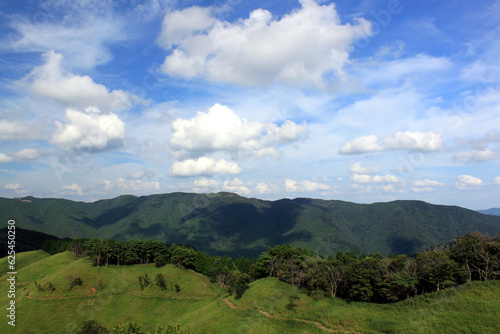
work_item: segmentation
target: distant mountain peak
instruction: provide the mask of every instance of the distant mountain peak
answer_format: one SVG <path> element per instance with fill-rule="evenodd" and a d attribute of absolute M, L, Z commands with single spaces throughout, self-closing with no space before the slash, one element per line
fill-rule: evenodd
<path fill-rule="evenodd" d="M 487 214 L 491 215 L 500 216 L 500 208 L 489 208 L 491 209 L 483 210 L 479 210 L 477 211 L 483 214 Z"/>

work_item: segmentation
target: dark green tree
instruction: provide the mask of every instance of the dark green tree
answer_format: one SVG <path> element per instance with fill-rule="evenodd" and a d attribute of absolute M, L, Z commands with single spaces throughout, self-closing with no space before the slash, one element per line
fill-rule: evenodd
<path fill-rule="evenodd" d="M 188 267 L 193 265 L 196 256 L 196 252 L 195 250 L 191 248 L 187 248 L 179 245 L 175 245 L 170 249 L 172 261 L 176 263 L 179 269 L 179 270 L 184 266 Z"/>
<path fill-rule="evenodd" d="M 249 288 L 248 284 L 251 280 L 251 277 L 246 273 L 241 273 L 237 271 L 233 271 L 232 273 L 231 271 L 228 281 L 228 287 L 231 294 L 234 295 L 236 299 L 240 299 L 245 291 Z"/>
<path fill-rule="evenodd" d="M 348 282 L 348 298 L 357 301 L 363 301 L 367 302 L 373 300 L 375 292 L 374 287 L 381 282 L 380 263 L 382 257 L 376 256 L 370 256 L 362 259 L 358 259 L 358 262 L 352 266 L 352 270 Z"/>
<path fill-rule="evenodd" d="M 162 267 L 166 265 L 167 263 L 167 258 L 163 255 L 159 255 L 154 259 L 155 263 L 155 266 L 158 267 Z"/>
<path fill-rule="evenodd" d="M 108 334 L 109 332 L 105 326 L 100 325 L 97 321 L 93 320 L 86 320 L 88 321 L 84 321 L 80 328 L 76 333 L 77 334 Z"/>
<path fill-rule="evenodd" d="M 146 274 L 139 276 L 138 279 L 141 289 L 141 291 L 145 289 L 144 288 L 148 287 L 152 282 L 152 280 L 150 276 L 146 273 Z"/>
<path fill-rule="evenodd" d="M 441 289 L 454 285 L 454 276 L 458 270 L 458 265 L 443 251 L 425 251 L 417 254 L 416 260 L 417 264 L 417 274 L 419 279 L 420 285 L 424 291 L 435 290 L 439 291 Z"/>
<path fill-rule="evenodd" d="M 156 284 L 160 289 L 161 290 L 165 290 L 167 287 L 167 283 L 163 274 L 160 273 L 159 272 L 155 278 Z"/>
<path fill-rule="evenodd" d="M 74 288 L 73 287 L 77 286 L 81 286 L 83 283 L 83 282 L 80 277 L 76 277 L 76 278 L 71 279 L 68 291 L 70 291 Z"/>

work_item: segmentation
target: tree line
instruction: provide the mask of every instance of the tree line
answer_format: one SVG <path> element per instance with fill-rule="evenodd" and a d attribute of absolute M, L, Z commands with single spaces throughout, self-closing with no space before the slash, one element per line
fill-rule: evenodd
<path fill-rule="evenodd" d="M 359 255 L 353 252 L 338 252 L 335 256 L 323 257 L 312 251 L 287 244 L 276 246 L 263 253 L 258 259 L 235 258 L 208 255 L 188 245 L 166 244 L 158 241 L 142 240 L 120 241 L 108 239 L 79 239 L 60 241 L 45 241 L 43 249 L 51 254 L 68 250 L 80 257 L 88 257 L 95 266 L 148 264 L 153 263 L 160 267 L 168 263 L 204 274 L 237 297 L 241 297 L 251 281 L 266 277 L 275 277 L 282 281 L 296 286 L 310 293 L 321 293 L 354 301 L 385 303 L 395 302 L 415 295 L 439 290 L 473 281 L 485 281 L 500 278 L 500 238 L 493 238 L 476 232 L 462 237 L 458 237 L 454 243 L 425 250 L 412 257 L 404 255 L 395 255 L 383 256 L 379 254 Z"/>

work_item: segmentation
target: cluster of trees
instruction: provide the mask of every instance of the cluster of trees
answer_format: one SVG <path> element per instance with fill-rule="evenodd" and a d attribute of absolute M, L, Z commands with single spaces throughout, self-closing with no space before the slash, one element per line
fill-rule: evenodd
<path fill-rule="evenodd" d="M 104 239 L 94 238 L 92 239 L 74 239 L 70 241 L 60 242 L 50 241 L 44 244 L 43 249 L 50 253 L 68 250 L 72 250 L 76 255 L 81 257 L 88 256 L 96 266 L 147 264 L 152 263 L 155 258 L 162 254 L 168 253 L 169 247 L 164 243 L 159 241 L 145 240 L 138 240 L 122 241 L 110 239 Z"/>
<path fill-rule="evenodd" d="M 187 245 L 169 245 L 156 241 L 144 241 L 136 240 L 123 242 L 107 239 L 76 239 L 69 243 L 57 245 L 51 241 L 51 248 L 61 250 L 71 250 L 79 256 L 88 256 L 96 266 L 114 264 L 146 264 L 155 262 L 157 267 L 169 263 L 174 264 L 180 269 L 184 267 L 206 275 L 237 297 L 241 297 L 251 281 L 265 277 L 276 277 L 280 280 L 310 291 L 323 291 L 332 297 L 341 297 L 349 300 L 385 303 L 405 299 L 417 294 L 433 291 L 468 282 L 500 279 L 500 239 L 474 233 L 456 239 L 454 243 L 418 253 L 414 258 L 403 255 L 392 255 L 385 257 L 379 254 L 357 255 L 353 252 L 338 252 L 335 257 L 324 258 L 309 250 L 294 247 L 288 244 L 277 246 L 262 254 L 260 258 L 254 259 L 209 256 Z"/>
<path fill-rule="evenodd" d="M 158 273 L 154 280 L 155 281 L 155 285 L 161 289 L 159 290 L 166 290 L 169 286 L 171 291 L 173 291 L 180 292 L 181 290 L 180 286 L 178 284 L 168 283 L 164 275 L 160 273 Z M 153 279 L 146 272 L 146 274 L 139 276 L 138 279 L 141 290 L 142 291 L 149 286 L 153 286 Z"/>
<path fill-rule="evenodd" d="M 38 291 L 42 292 L 45 291 L 52 292 L 56 291 L 56 289 L 55 285 L 51 282 L 47 282 L 43 285 L 39 284 L 35 279 L 34 284 Z M 84 283 L 83 282 L 80 277 L 74 278 L 70 276 L 69 280 L 70 280 L 68 291 L 69 292 L 76 286 L 80 286 Z M 99 281 L 100 286 L 102 285 L 101 281 Z"/>
<path fill-rule="evenodd" d="M 295 248 L 289 245 L 276 246 L 262 255 L 258 261 L 258 267 L 264 269 L 265 273 L 288 283 L 299 286 L 311 291 L 321 289 L 333 297 L 337 296 L 351 300 L 385 303 L 398 301 L 420 293 L 435 291 L 467 282 L 500 279 L 500 239 L 474 233 L 456 239 L 455 243 L 420 252 L 414 258 L 403 255 L 391 255 L 385 258 L 379 254 L 362 255 L 358 256 L 353 252 L 338 252 L 335 257 L 323 258 L 305 249 Z"/>
<path fill-rule="evenodd" d="M 83 322 L 76 334 L 144 334 L 187 334 L 190 332 L 188 330 L 179 324 L 173 325 L 168 325 L 165 329 L 160 325 L 158 325 L 150 331 L 148 332 L 143 331 L 142 325 L 131 322 L 116 326 L 110 331 L 105 327 L 100 324 L 94 320 L 88 320 Z"/>

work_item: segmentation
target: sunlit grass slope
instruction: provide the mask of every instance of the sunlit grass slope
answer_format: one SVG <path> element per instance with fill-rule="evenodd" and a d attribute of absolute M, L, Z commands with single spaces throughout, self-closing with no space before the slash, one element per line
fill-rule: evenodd
<path fill-rule="evenodd" d="M 6 273 L 0 277 L 0 307 L 3 311 L 0 333 L 74 333 L 80 324 L 87 319 L 93 319 L 109 328 L 128 321 L 140 322 L 146 330 L 158 324 L 180 323 L 189 327 L 192 333 L 328 333 L 334 332 L 379 333 L 500 333 L 500 282 L 496 281 L 470 284 L 458 288 L 419 296 L 399 303 L 385 305 L 349 302 L 324 297 L 320 295 L 309 296 L 294 287 L 270 277 L 253 282 L 240 300 L 236 300 L 204 276 L 189 270 L 179 270 L 172 265 L 157 269 L 154 265 L 95 267 L 86 259 L 79 259 L 70 253 L 62 253 L 52 256 L 40 251 L 17 254 L 19 263 L 16 299 L 16 328 L 7 325 L 6 310 L 8 303 Z M 146 273 L 153 278 L 159 273 L 165 275 L 168 286 L 163 292 L 155 285 L 141 290 L 137 277 Z M 35 280 L 44 287 L 50 282 L 55 288 L 55 292 L 39 291 L 34 285 Z M 78 276 L 84 283 L 69 290 L 70 281 Z M 294 307 L 289 307 L 290 296 L 295 296 Z M 5 258 L 0 260 L 3 273 L 6 262 Z M 175 284 L 179 285 L 181 291 L 175 292 Z"/>
<path fill-rule="evenodd" d="M 478 282 L 438 292 L 422 295 L 394 304 L 381 304 L 350 302 L 318 296 L 314 298 L 302 293 L 297 289 L 273 278 L 267 278 L 252 283 L 250 288 L 240 300 L 230 300 L 238 307 L 264 311 L 276 318 L 283 319 L 300 319 L 318 322 L 331 329 L 365 333 L 500 333 L 500 281 Z M 298 300 L 294 302 L 297 306 L 290 310 L 286 307 L 292 295 L 297 296 Z"/>

